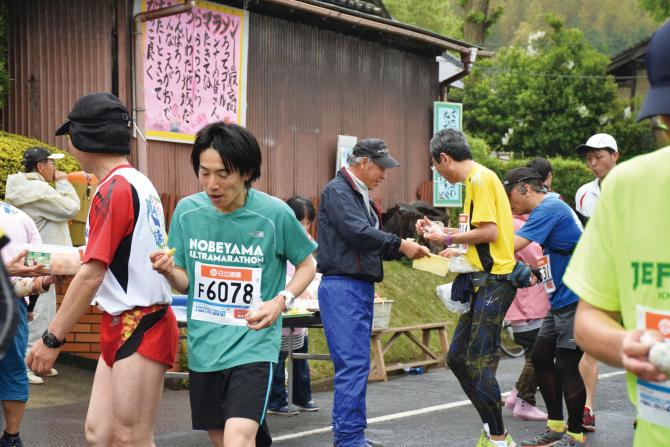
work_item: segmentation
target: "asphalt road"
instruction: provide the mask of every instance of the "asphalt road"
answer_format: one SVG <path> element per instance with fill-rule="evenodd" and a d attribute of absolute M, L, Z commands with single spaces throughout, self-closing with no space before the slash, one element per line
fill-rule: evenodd
<path fill-rule="evenodd" d="M 368 391 L 368 436 L 389 446 L 402 447 L 474 446 L 481 429 L 481 423 L 476 412 L 463 393 L 451 372 L 443 368 L 436 368 L 428 373 L 416 376 L 395 376 L 385 383 L 372 383 Z M 26 412 L 21 430 L 21 435 L 27 447 L 67 447 L 84 445 L 83 428 L 92 374 L 62 366 L 59 377 L 47 379 L 46 385 L 34 386 L 31 391 L 34 397 Z M 634 411 L 627 398 L 625 386 L 625 376 L 619 371 L 602 366 L 600 373 L 607 375 L 600 380 L 596 399 L 597 432 L 587 436 L 589 447 L 626 446 L 632 445 Z M 321 411 L 292 417 L 269 415 L 268 422 L 277 447 L 324 447 L 332 445 L 330 429 L 330 410 L 332 403 L 332 391 L 315 393 L 314 398 L 321 407 Z M 209 440 L 205 432 L 193 432 L 190 427 L 190 411 L 187 391 L 165 390 L 155 428 L 156 446 L 210 446 Z M 506 427 L 517 442 L 533 436 L 544 429 L 544 423 L 513 420 L 509 412 L 503 410 Z M 503 359 L 498 370 L 498 378 L 504 391 L 510 390 L 522 365 L 521 359 Z M 48 397 L 65 394 L 60 400 Z"/>

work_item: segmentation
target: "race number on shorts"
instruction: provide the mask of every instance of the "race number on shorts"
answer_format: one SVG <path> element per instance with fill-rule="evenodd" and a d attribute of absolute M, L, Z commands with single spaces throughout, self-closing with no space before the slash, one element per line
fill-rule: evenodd
<path fill-rule="evenodd" d="M 655 424 L 670 428 L 670 381 L 660 382 L 649 382 L 637 378 L 638 414 L 639 417 Z M 670 340 L 670 312 L 648 308 L 638 305 L 636 310 L 637 316 L 637 327 L 650 330 L 656 330 L 662 333 L 666 340 Z"/>
<path fill-rule="evenodd" d="M 195 262 L 195 278 L 193 303 L 191 315 L 191 319 L 226 325 L 246 326 L 245 317 L 250 309 L 260 307 L 261 301 L 261 285 L 262 269 L 254 268 L 234 267 L 211 265 Z"/>
<path fill-rule="evenodd" d="M 538 268 L 540 272 L 542 280 L 541 281 L 545 289 L 548 294 L 554 292 L 556 289 L 551 272 L 551 268 L 549 255 L 545 255 L 538 258 L 537 261 Z"/>

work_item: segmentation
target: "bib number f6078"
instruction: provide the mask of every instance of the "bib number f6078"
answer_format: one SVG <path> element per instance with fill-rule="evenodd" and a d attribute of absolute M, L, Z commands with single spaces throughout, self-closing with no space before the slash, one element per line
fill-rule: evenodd
<path fill-rule="evenodd" d="M 195 262 L 195 278 L 193 304 L 191 314 L 192 319 L 220 324 L 244 326 L 247 322 L 244 318 L 250 309 L 261 306 L 261 284 L 262 270 L 258 268 L 243 268 L 211 265 Z"/>

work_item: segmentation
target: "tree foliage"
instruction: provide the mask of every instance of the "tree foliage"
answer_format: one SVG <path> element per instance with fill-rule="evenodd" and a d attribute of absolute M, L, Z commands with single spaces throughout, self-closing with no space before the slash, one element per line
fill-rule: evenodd
<path fill-rule="evenodd" d="M 632 146 L 636 153 L 645 152 L 653 148 L 652 140 L 643 138 L 650 133 L 646 124 L 635 124 L 632 118 L 624 119 L 624 105 L 617 99 L 617 89 L 613 79 L 605 75 L 609 59 L 594 49 L 578 29 L 564 27 L 561 19 L 550 15 L 546 19 L 551 31 L 535 35 L 526 48 L 511 47 L 500 50 L 493 60 L 478 62 L 473 73 L 467 79 L 463 97 L 465 129 L 470 133 L 485 140 L 493 149 L 514 152 L 522 156 L 575 156 L 574 147 L 597 132 L 611 132 L 623 149 Z"/>
<path fill-rule="evenodd" d="M 491 6 L 492 0 L 459 0 L 460 5 L 463 10 L 464 18 L 463 27 L 465 40 L 471 43 L 478 44 L 484 44 L 486 36 L 492 26 L 496 23 L 503 13 L 503 7 L 499 5 L 495 7 Z"/>
<path fill-rule="evenodd" d="M 670 17 L 670 0 L 639 0 L 640 5 L 643 9 L 647 11 L 655 18 L 660 21 L 663 21 Z"/>
<path fill-rule="evenodd" d="M 641 2 L 669 4 L 670 0 L 563 0 L 559 2 L 552 0 L 516 0 L 504 2 L 505 12 L 491 29 L 486 43 L 494 47 L 524 44 L 530 35 L 538 31 L 548 29 L 543 17 L 549 12 L 562 19 L 566 26 L 582 30 L 587 41 L 597 50 L 604 54 L 613 55 L 651 35 L 659 25 L 660 16 L 654 17 L 640 6 Z M 497 0 L 498 4 L 504 0 Z"/>
<path fill-rule="evenodd" d="M 449 37 L 460 39 L 463 37 L 463 23 L 461 18 L 455 10 L 449 0 L 385 0 L 384 3 L 390 13 L 396 20 L 430 30 Z"/>

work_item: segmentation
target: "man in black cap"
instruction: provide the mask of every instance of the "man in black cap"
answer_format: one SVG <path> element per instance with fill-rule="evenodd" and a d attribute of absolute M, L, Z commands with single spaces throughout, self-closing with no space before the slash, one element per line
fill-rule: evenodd
<path fill-rule="evenodd" d="M 383 280 L 383 259 L 395 259 L 402 253 L 413 260 L 430 254 L 427 248 L 381 230 L 381 211 L 369 195 L 369 191 L 378 186 L 385 177 L 386 170 L 400 166 L 391 156 L 385 143 L 379 139 L 365 139 L 358 142 L 347 159 L 348 167 L 343 167 L 332 181 L 327 184 L 321 196 L 318 215 L 318 235 L 317 268 L 323 275 L 318 294 L 319 304 L 325 333 L 335 370 L 333 414 L 332 418 L 335 446 L 340 447 L 356 447 L 377 446 L 381 444 L 365 439 L 366 417 L 366 392 L 370 363 L 370 341 L 373 313 L 374 283 Z"/>
<path fill-rule="evenodd" d="M 55 161 L 64 158 L 64 153 L 52 153 L 44 147 L 30 147 L 23 154 L 24 171 L 8 176 L 6 188 L 6 202 L 27 213 L 34 220 L 44 244 L 72 246 L 68 223 L 80 210 L 80 201 L 72 185 L 68 182 L 66 173 L 56 169 Z M 52 287 L 40 296 L 35 304 L 34 317 L 29 324 L 29 333 L 28 350 L 32 347 L 46 329 L 56 313 L 56 289 Z M 28 369 L 27 373 L 30 384 L 44 384 L 43 379 Z M 55 376 L 58 372 L 53 367 L 45 376 Z"/>
<path fill-rule="evenodd" d="M 126 157 L 130 152 L 130 121 L 128 111 L 118 98 L 108 93 L 94 93 L 82 97 L 75 103 L 67 121 L 57 130 L 57 135 L 67 135 L 69 148 L 84 169 L 101 179 L 89 211 L 87 244 L 82 266 L 70 284 L 58 313 L 30 353 L 28 363 L 36 372 L 48 371 L 56 359 L 70 330 L 89 307 L 93 298 L 103 313 L 100 326 L 101 356 L 98 362 L 86 422 L 86 438 L 89 445 L 120 445 L 153 446 L 152 427 L 161 396 L 164 372 L 175 362 L 178 333 L 175 317 L 170 307 L 171 291 L 164 277 L 152 269 L 149 254 L 155 250 L 167 248 L 163 211 L 158 194 L 149 179 L 129 165 Z"/>
<path fill-rule="evenodd" d="M 532 359 L 536 372 L 538 384 L 546 405 L 548 416 L 546 429 L 532 439 L 521 443 L 522 446 L 538 446 L 553 445 L 563 447 L 573 446 L 577 447 L 586 446 L 582 419 L 586 393 L 579 367 L 582 352 L 575 342 L 573 331 L 574 319 L 578 298 L 563 282 L 563 275 L 582 232 L 582 225 L 576 213 L 564 202 L 556 197 L 548 196 L 546 187 L 542 183 L 540 174 L 530 168 L 524 167 L 511 170 L 503 183 L 509 198 L 513 214 L 519 215 L 530 214 L 526 224 L 514 234 L 514 251 L 521 250 L 532 242 L 542 245 L 544 255 L 538 261 L 542 278 L 542 283 L 548 295 L 551 307 L 540 328 L 532 354 Z M 563 417 L 563 401 L 568 412 L 567 429 Z"/>
<path fill-rule="evenodd" d="M 575 336 L 582 349 L 603 362 L 626 369 L 629 396 L 637 410 L 637 425 L 634 438 L 634 447 L 666 445 L 670 436 L 670 393 L 669 370 L 662 371 L 651 359 L 653 342 L 670 339 L 670 239 L 667 232 L 670 213 L 670 146 L 639 156 L 614 168 L 605 179 L 596 212 L 589 222 L 565 275 L 564 281 L 580 298 L 575 320 Z M 637 119 L 653 118 L 657 128 L 670 138 L 670 21 L 666 21 L 652 37 L 647 50 L 647 71 L 650 87 Z M 654 335 L 650 341 L 640 339 L 645 330 Z"/>

